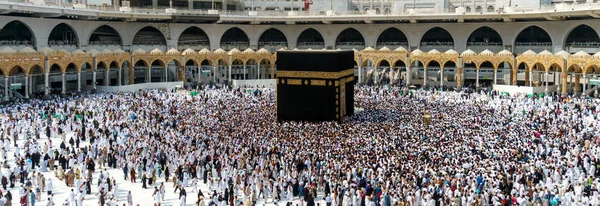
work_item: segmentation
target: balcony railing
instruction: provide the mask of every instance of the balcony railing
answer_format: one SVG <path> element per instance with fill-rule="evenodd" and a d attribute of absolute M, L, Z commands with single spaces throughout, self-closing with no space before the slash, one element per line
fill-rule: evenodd
<path fill-rule="evenodd" d="M 8 40 L 2 40 L 1 42 L 0 40 L 0 45 L 32 45 L 32 41 L 28 41 L 24 40 L 25 41 Z"/>
<path fill-rule="evenodd" d="M 600 2 L 594 3 L 566 4 L 558 6 L 550 5 L 532 8 L 524 8 L 514 7 L 510 8 L 511 12 L 501 8 L 496 8 L 495 11 L 489 11 L 486 9 L 479 11 L 472 10 L 464 13 L 468 15 L 501 13 L 506 14 L 535 13 L 541 13 L 561 11 L 567 11 L 590 10 L 600 9 Z M 365 11 L 348 10 L 346 11 L 335 11 L 335 16 L 395 16 L 402 15 L 406 16 L 427 14 L 436 15 L 456 14 L 456 8 L 417 8 L 415 9 L 391 9 L 388 13 L 383 10 L 375 14 Z M 120 11 L 121 7 L 117 6 L 96 5 L 88 4 L 83 7 L 79 6 L 84 4 L 76 5 L 72 3 L 58 3 L 58 1 L 46 1 L 44 5 L 37 5 L 25 0 L 3 0 L 0 4 L 21 5 L 36 7 L 43 7 L 61 9 L 67 9 L 110 12 L 121 13 L 130 13 L 131 12 Z M 142 8 L 138 7 L 130 7 L 132 13 L 145 14 L 162 14 L 169 15 L 166 11 L 166 5 L 161 7 L 153 8 L 146 7 Z M 290 11 L 276 10 L 270 10 L 266 11 L 253 12 L 252 16 L 288 16 Z M 177 14 L 209 14 L 208 10 L 190 10 L 186 7 L 173 7 Z M 219 11 L 219 15 L 226 16 L 251 16 L 249 11 Z M 326 12 L 304 11 L 295 11 L 296 16 L 327 16 Z"/>

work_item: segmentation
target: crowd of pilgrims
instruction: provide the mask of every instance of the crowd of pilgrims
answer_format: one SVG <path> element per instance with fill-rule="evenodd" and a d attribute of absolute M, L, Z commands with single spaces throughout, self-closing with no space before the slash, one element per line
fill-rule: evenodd
<path fill-rule="evenodd" d="M 33 205 L 37 202 L 46 205 L 141 205 L 133 201 L 131 191 L 123 191 L 128 198 L 118 198 L 119 185 L 134 184 L 145 192 L 152 193 L 152 203 L 159 206 L 169 196 L 177 198 L 175 205 L 224 206 L 266 204 L 286 205 L 369 206 L 422 205 L 600 205 L 599 125 L 595 100 L 552 96 L 537 98 L 481 93 L 419 91 L 408 92 L 402 88 L 361 86 L 355 90 L 356 105 L 360 108 L 355 115 L 338 122 L 276 122 L 276 93 L 271 89 L 222 88 L 208 87 L 191 96 L 189 92 L 150 90 L 128 93 L 103 93 L 16 103 L 1 107 L 0 147 L 1 171 L 0 205 Z M 54 200 L 54 184 L 65 184 L 70 190 L 63 200 Z M 430 124 L 424 124 L 421 118 L 427 111 L 431 116 Z M 115 173 L 121 173 L 123 178 L 115 178 Z"/>

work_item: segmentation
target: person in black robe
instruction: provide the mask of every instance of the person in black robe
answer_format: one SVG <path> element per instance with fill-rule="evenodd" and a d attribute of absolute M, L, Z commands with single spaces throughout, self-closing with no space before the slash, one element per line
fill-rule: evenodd
<path fill-rule="evenodd" d="M 313 196 L 311 193 L 311 190 L 307 187 L 305 187 L 303 193 L 304 191 L 304 200 L 307 204 L 307 206 L 314 206 L 315 204 Z"/>
<path fill-rule="evenodd" d="M 147 184 L 146 186 L 147 180 L 146 174 L 143 174 L 142 179 L 142 185 L 143 183 L 142 187 L 143 189 L 147 189 Z"/>
<path fill-rule="evenodd" d="M 203 172 L 203 183 L 206 184 L 207 184 L 208 173 L 208 169 L 205 169 Z"/>
<path fill-rule="evenodd" d="M 91 194 L 91 182 L 89 179 L 88 182 L 87 180 L 85 184 L 86 186 L 86 194 L 89 194 L 87 195 Z"/>

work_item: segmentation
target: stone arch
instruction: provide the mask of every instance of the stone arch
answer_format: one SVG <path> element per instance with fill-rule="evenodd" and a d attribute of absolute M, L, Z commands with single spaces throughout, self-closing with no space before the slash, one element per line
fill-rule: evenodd
<path fill-rule="evenodd" d="M 600 73 L 600 67 L 597 65 L 594 64 L 587 66 L 585 70 L 584 69 L 583 73 L 588 74 L 596 74 Z"/>
<path fill-rule="evenodd" d="M 196 60 L 192 59 L 188 59 L 185 63 L 185 66 L 198 66 L 198 62 Z"/>
<path fill-rule="evenodd" d="M 40 76 L 44 74 L 44 70 L 42 66 L 37 64 L 34 65 L 27 71 L 28 75 L 33 75 Z"/>
<path fill-rule="evenodd" d="M 454 47 L 454 39 L 450 33 L 445 29 L 440 27 L 435 27 L 426 31 L 422 36 L 420 40 L 420 46 L 435 45 L 439 44 L 448 45 Z"/>
<path fill-rule="evenodd" d="M 91 45 L 116 45 L 114 44 L 121 46 L 123 45 L 123 41 L 120 33 L 114 28 L 108 25 L 103 24 L 105 25 L 100 25 L 93 30 L 90 34 L 88 38 L 88 44 Z"/>
<path fill-rule="evenodd" d="M 321 33 L 315 29 L 313 28 L 308 28 L 306 29 L 300 33 L 297 39 L 297 47 L 303 49 L 313 48 L 314 49 L 321 49 L 325 47 L 325 41 Z"/>
<path fill-rule="evenodd" d="M 596 30 L 593 28 L 585 24 L 581 24 L 572 28 L 567 35 L 564 40 L 563 45 L 566 48 L 575 44 L 577 44 L 594 43 L 591 45 L 587 45 L 591 47 L 596 47 L 600 42 L 600 38 Z"/>
<path fill-rule="evenodd" d="M 86 61 L 87 62 L 83 62 L 81 66 L 80 64 L 79 71 L 79 72 L 86 71 L 92 71 L 93 68 L 91 63 Z"/>
<path fill-rule="evenodd" d="M 548 44 L 546 43 L 552 44 L 552 40 L 551 37 L 548 32 L 544 29 L 540 27 L 535 25 L 532 25 L 525 28 L 519 32 L 514 41 L 513 41 L 515 46 L 518 46 L 519 43 L 524 43 L 528 42 L 535 43 L 543 43 Z"/>
<path fill-rule="evenodd" d="M 467 48 L 469 48 L 469 46 L 477 45 L 481 44 L 486 46 L 491 44 L 494 45 L 498 45 L 502 46 L 503 44 L 503 40 L 499 33 L 497 31 L 490 27 L 486 26 L 482 26 L 472 31 L 469 36 L 467 40 Z"/>
<path fill-rule="evenodd" d="M 531 69 L 533 71 L 546 71 L 547 69 L 541 62 L 538 62 L 534 63 L 534 64 Z"/>
<path fill-rule="evenodd" d="M 377 60 L 376 66 L 377 68 L 385 66 L 389 67 L 391 66 L 390 62 L 386 61 L 388 60 L 382 59 L 378 61 Z"/>
<path fill-rule="evenodd" d="M 246 65 L 259 65 L 258 62 L 258 60 L 254 58 L 249 58 L 243 63 Z"/>
<path fill-rule="evenodd" d="M 416 67 L 421 67 L 426 68 L 427 66 L 424 62 L 424 61 L 417 59 L 411 59 L 411 60 L 410 64 L 412 65 L 416 65 Z"/>
<path fill-rule="evenodd" d="M 122 65 L 123 64 L 119 64 L 119 62 L 115 60 L 114 60 L 112 61 L 111 61 L 108 68 L 109 70 L 112 69 L 120 69 Z"/>
<path fill-rule="evenodd" d="M 64 69 L 63 73 L 77 73 L 79 69 L 78 70 L 78 66 L 74 63 L 69 63 Z"/>
<path fill-rule="evenodd" d="M 65 45 L 69 46 L 71 45 L 78 46 L 80 41 L 78 35 L 74 29 L 69 25 L 65 23 L 61 23 L 54 26 L 54 27 L 50 33 L 48 39 L 48 45 L 51 46 L 57 45 L 60 46 Z"/>
<path fill-rule="evenodd" d="M 59 74 L 63 73 L 63 71 L 62 67 L 58 64 L 57 65 L 56 63 L 51 65 L 49 70 L 48 73 L 49 74 Z"/>
<path fill-rule="evenodd" d="M 399 29 L 395 27 L 389 27 L 383 31 L 379 34 L 376 42 L 376 47 L 379 48 L 385 46 L 389 47 L 394 46 L 407 46 L 409 41 L 408 40 L 407 36 Z"/>
<path fill-rule="evenodd" d="M 178 38 L 177 47 L 181 49 L 187 48 L 191 48 L 195 50 L 200 50 L 204 48 L 210 47 L 210 38 L 204 30 L 196 26 L 191 26 L 186 29 L 180 34 Z"/>
<path fill-rule="evenodd" d="M 220 58 L 216 58 L 214 62 L 211 63 L 215 64 L 212 66 L 217 66 L 217 63 L 219 63 L 219 66 L 228 65 L 228 61 L 226 59 Z"/>
<path fill-rule="evenodd" d="M 222 48 L 228 50 L 235 48 L 236 48 L 243 51 L 244 50 L 250 46 L 250 41 L 248 36 L 246 32 L 245 31 L 238 27 L 232 27 L 230 28 L 224 32 L 219 41 Z"/>
<path fill-rule="evenodd" d="M 437 60 L 433 59 L 435 60 L 431 60 L 426 63 L 427 64 L 427 68 L 429 68 L 438 69 L 442 67 L 442 63 L 441 63 Z"/>
<path fill-rule="evenodd" d="M 203 59 L 203 60 L 199 62 L 199 65 L 204 66 L 208 66 L 212 65 L 211 60 L 207 59 Z"/>
<path fill-rule="evenodd" d="M 14 66 L 8 70 L 7 75 L 11 77 L 18 76 L 23 76 L 27 75 L 26 70 L 22 67 L 20 65 L 16 65 Z"/>
<path fill-rule="evenodd" d="M 167 63 L 160 59 L 153 59 L 151 63 L 152 68 L 153 67 L 157 66 L 161 66 L 161 68 L 165 68 L 167 65 Z"/>
<path fill-rule="evenodd" d="M 271 64 L 271 60 L 267 58 L 264 58 L 262 59 L 258 62 L 260 66 L 266 66 L 266 65 L 270 66 Z"/>
<path fill-rule="evenodd" d="M 287 48 L 288 46 L 288 39 L 287 35 L 280 30 L 276 28 L 272 27 L 262 32 L 259 38 L 258 43 L 259 48 L 262 48 L 266 46 L 274 46 L 278 47 L 275 49 L 283 48 Z"/>
<path fill-rule="evenodd" d="M 165 36 L 160 30 L 155 27 L 151 26 L 145 26 L 137 31 L 134 36 L 133 38 L 132 45 L 166 45 L 166 40 Z"/>
<path fill-rule="evenodd" d="M 401 67 L 406 67 L 406 63 L 405 61 L 401 59 L 396 59 L 398 60 L 394 60 L 392 63 L 392 64 L 394 67 L 398 67 L 403 66 Z"/>
<path fill-rule="evenodd" d="M 0 46 L 5 45 L 13 45 L 13 43 L 17 45 L 31 45 L 31 47 L 36 48 L 37 44 L 36 43 L 36 38 L 34 33 L 30 26 L 21 21 L 17 20 L 13 20 L 5 25 L 0 30 Z"/>
<path fill-rule="evenodd" d="M 562 66 L 556 63 L 552 63 L 554 64 L 551 64 L 549 68 L 546 69 L 547 72 L 562 72 Z"/>
<path fill-rule="evenodd" d="M 366 43 L 363 35 L 357 29 L 350 27 L 345 29 L 338 34 L 336 38 L 335 47 L 338 48 L 344 46 L 342 47 L 347 47 L 351 49 L 350 47 L 359 49 L 363 49 L 364 48 Z"/>
<path fill-rule="evenodd" d="M 495 65 L 490 61 L 486 61 L 488 60 L 484 61 L 479 64 L 479 68 L 481 69 L 482 68 L 491 68 L 496 69 L 496 65 Z"/>
<path fill-rule="evenodd" d="M 582 71 L 581 66 L 580 68 L 577 64 L 573 64 L 571 65 L 570 65 L 566 71 L 567 73 L 572 72 L 578 73 L 582 73 Z"/>
<path fill-rule="evenodd" d="M 457 63 L 453 60 L 449 60 L 444 62 L 442 67 L 443 69 L 450 68 L 456 68 Z"/>
<path fill-rule="evenodd" d="M 475 12 L 479 13 L 483 11 L 482 6 L 478 6 L 475 8 Z"/>
<path fill-rule="evenodd" d="M 150 63 L 145 60 L 141 59 L 139 59 L 135 61 L 134 67 L 140 67 L 149 68 L 151 66 Z"/>

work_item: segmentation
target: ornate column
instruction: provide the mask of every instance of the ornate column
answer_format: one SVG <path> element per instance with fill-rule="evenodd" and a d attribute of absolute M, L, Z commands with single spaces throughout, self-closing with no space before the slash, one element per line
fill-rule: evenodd
<path fill-rule="evenodd" d="M 533 70 L 532 68 L 529 72 L 529 86 L 534 87 L 533 82 Z"/>
<path fill-rule="evenodd" d="M 6 76 L 4 76 L 5 83 L 4 88 L 4 101 L 9 101 L 9 97 L 8 93 L 9 91 L 8 86 L 9 78 Z"/>
<path fill-rule="evenodd" d="M 49 61 L 47 60 L 45 60 L 45 66 L 44 71 L 45 69 L 44 78 L 44 94 L 47 96 L 49 93 Z"/>
<path fill-rule="evenodd" d="M 405 62 L 406 68 L 406 85 L 407 87 L 411 85 L 412 74 L 410 61 L 410 57 L 406 57 L 406 64 Z"/>
<path fill-rule="evenodd" d="M 62 73 L 62 92 L 60 93 L 65 94 L 66 92 L 66 73 Z"/>
<path fill-rule="evenodd" d="M 92 84 L 94 91 L 96 88 L 96 70 L 94 70 L 92 74 L 93 78 L 92 77 L 93 82 L 92 80 Z"/>
<path fill-rule="evenodd" d="M 117 86 L 122 86 L 122 68 L 118 68 L 117 73 Z"/>
<path fill-rule="evenodd" d="M 184 66 L 180 66 L 179 75 L 179 80 L 185 83 L 187 78 L 186 77 L 186 67 Z"/>
<path fill-rule="evenodd" d="M 260 65 L 255 66 L 257 67 L 257 79 L 261 79 Z"/>
<path fill-rule="evenodd" d="M 557 78 L 557 73 L 555 70 L 553 73 L 553 80 L 555 84 L 556 86 L 557 84 L 557 91 L 560 95 L 560 93 L 562 89 L 562 82 L 561 77 L 563 76 L 559 75 L 558 76 Z"/>
<path fill-rule="evenodd" d="M 440 76 L 440 88 L 444 87 L 443 86 L 444 76 L 444 70 L 443 66 L 440 66 L 440 71 L 441 69 Z"/>
<path fill-rule="evenodd" d="M 423 88 L 426 88 L 427 84 L 427 69 L 424 65 L 424 75 L 423 84 Z"/>
<path fill-rule="evenodd" d="M 362 83 L 362 73 L 361 68 L 362 70 L 362 64 L 361 57 L 359 54 L 358 59 L 358 63 L 357 61 L 358 69 L 358 81 L 356 82 L 361 83 Z"/>
<path fill-rule="evenodd" d="M 92 74 L 92 86 L 95 91 L 96 88 L 96 78 L 97 62 L 96 57 L 93 57 Z"/>
<path fill-rule="evenodd" d="M 231 82 L 232 82 L 232 67 L 231 63 L 229 63 L 228 68 L 228 81 Z"/>
<path fill-rule="evenodd" d="M 493 72 L 494 72 L 494 77 L 493 84 L 496 85 L 497 83 L 497 68 L 495 68 Z"/>
<path fill-rule="evenodd" d="M 77 73 L 77 92 L 81 92 L 81 73 L 79 70 Z"/>
<path fill-rule="evenodd" d="M 247 79 L 246 74 L 247 76 L 247 69 L 245 63 L 243 66 L 243 78 L 241 79 L 246 80 Z"/>
<path fill-rule="evenodd" d="M 531 86 L 530 77 L 531 71 L 526 71 L 525 74 L 525 86 Z"/>
<path fill-rule="evenodd" d="M 511 67 L 512 79 L 511 77 L 512 81 L 511 84 L 514 86 L 518 85 L 517 84 L 517 75 L 518 71 L 516 69 L 512 68 Z"/>
<path fill-rule="evenodd" d="M 202 74 L 203 76 L 202 69 L 203 71 L 202 65 L 199 65 L 197 69 L 198 71 L 198 82 L 202 81 Z"/>
<path fill-rule="evenodd" d="M 216 82 L 217 69 L 219 65 L 218 60 L 215 65 L 215 66 L 212 67 L 213 72 L 212 73 L 212 78 L 213 82 Z"/>
<path fill-rule="evenodd" d="M 568 74 L 564 71 L 561 72 L 562 76 L 562 95 L 565 96 L 567 95 L 567 80 Z"/>
<path fill-rule="evenodd" d="M 479 73 L 480 71 L 479 66 L 476 66 L 476 88 L 475 86 L 476 90 L 479 89 Z"/>
<path fill-rule="evenodd" d="M 25 77 L 25 98 L 27 98 L 28 100 L 29 96 L 29 88 L 30 90 L 29 83 L 29 78 L 30 78 L 27 74 Z"/>
<path fill-rule="evenodd" d="M 460 67 L 458 69 L 457 67 L 457 72 L 456 76 L 457 75 L 456 79 L 457 83 L 457 87 L 460 88 L 463 86 L 462 77 L 463 69 L 464 68 Z"/>
<path fill-rule="evenodd" d="M 29 86 L 28 95 L 32 95 L 33 93 L 33 77 L 30 76 L 29 79 L 30 77 Z"/>
<path fill-rule="evenodd" d="M 132 65 L 131 64 L 128 66 L 129 74 L 129 84 L 135 84 L 135 71 Z"/>
<path fill-rule="evenodd" d="M 568 74 L 570 78 L 569 80 L 570 86 L 570 90 L 574 92 L 573 93 L 575 92 L 575 88 L 574 85 L 575 81 L 574 78 L 574 74 Z"/>
<path fill-rule="evenodd" d="M 228 82 L 230 82 L 231 84 L 232 80 L 232 57 L 230 54 L 228 57 Z"/>
<path fill-rule="evenodd" d="M 109 74 L 110 72 L 110 68 L 105 70 L 104 71 L 104 84 L 105 86 L 109 86 L 110 84 L 110 78 L 109 80 L 110 76 Z"/>
<path fill-rule="evenodd" d="M 164 72 L 164 76 L 165 76 L 164 82 L 168 82 L 168 66 L 165 66 Z"/>
<path fill-rule="evenodd" d="M 152 79 L 151 80 L 152 67 L 150 66 L 147 71 L 147 79 L 146 83 L 151 83 Z"/>

